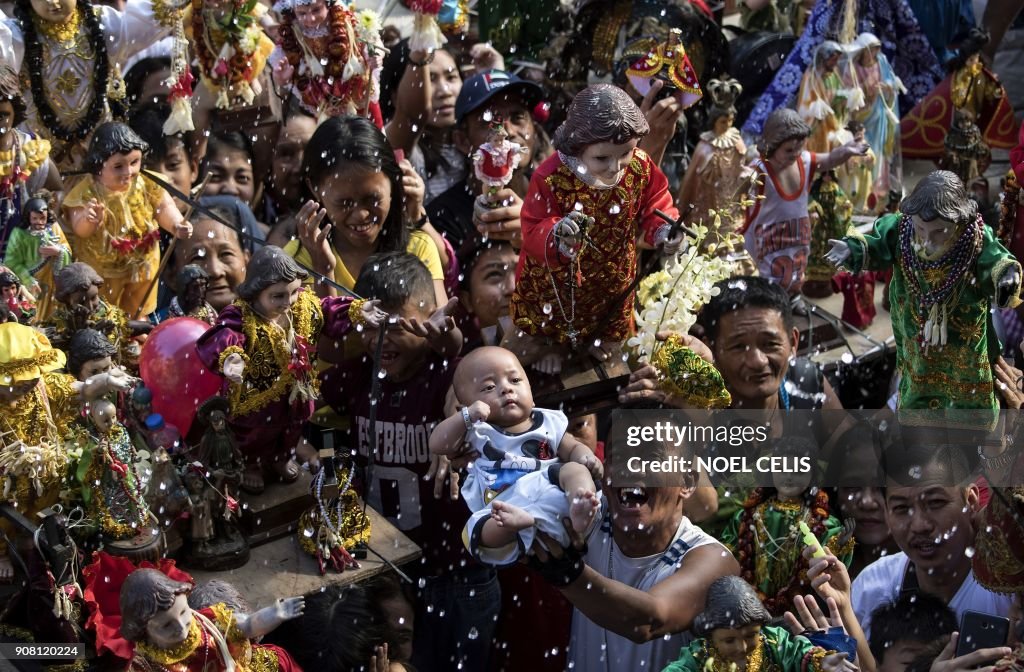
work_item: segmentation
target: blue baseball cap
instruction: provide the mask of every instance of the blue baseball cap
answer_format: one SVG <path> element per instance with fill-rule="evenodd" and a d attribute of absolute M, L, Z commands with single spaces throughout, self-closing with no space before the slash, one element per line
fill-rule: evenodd
<path fill-rule="evenodd" d="M 522 97 L 527 108 L 532 111 L 533 107 L 544 98 L 544 92 L 539 85 L 500 70 L 492 70 L 487 72 L 476 74 L 465 81 L 460 92 L 455 105 L 455 114 L 457 123 L 461 123 L 465 116 L 483 106 L 495 95 L 501 92 L 512 94 L 517 94 Z"/>

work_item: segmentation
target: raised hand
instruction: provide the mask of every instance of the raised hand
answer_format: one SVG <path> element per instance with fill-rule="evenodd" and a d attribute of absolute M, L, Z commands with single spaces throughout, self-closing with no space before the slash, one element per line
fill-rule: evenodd
<path fill-rule="evenodd" d="M 954 632 L 946 646 L 932 664 L 929 672 L 967 672 L 971 669 L 975 672 L 992 672 L 994 668 L 993 663 L 1010 654 L 1012 650 L 1008 647 L 1000 647 L 984 649 L 980 649 L 960 657 L 954 657 L 960 633 Z"/>
<path fill-rule="evenodd" d="M 102 202 L 101 202 L 96 199 L 91 199 L 86 206 L 85 215 L 86 220 L 92 225 L 97 226 L 102 223 L 105 213 L 105 207 Z"/>
<path fill-rule="evenodd" d="M 455 328 L 455 321 L 452 313 L 458 304 L 458 299 L 453 297 L 443 306 L 434 311 L 427 321 L 422 322 L 414 318 L 399 318 L 399 324 L 405 331 L 432 341 L 443 336 Z"/>
<path fill-rule="evenodd" d="M 403 159 L 398 163 L 402 174 L 401 181 L 404 195 L 407 219 L 412 222 L 422 219 L 424 200 L 426 191 L 424 182 L 407 159 Z"/>
<path fill-rule="evenodd" d="M 330 244 L 329 235 L 333 225 L 329 222 L 320 227 L 327 214 L 326 210 L 319 207 L 317 202 L 309 200 L 302 207 L 296 216 L 296 226 L 298 237 L 302 245 L 310 255 L 314 270 L 326 276 L 333 276 L 336 261 Z"/>
<path fill-rule="evenodd" d="M 369 300 L 362 304 L 360 311 L 364 322 L 366 326 L 372 329 L 377 329 L 384 325 L 388 318 L 388 313 L 384 311 L 380 308 L 381 301 L 377 299 Z"/>
<path fill-rule="evenodd" d="M 445 481 L 447 478 L 449 483 L 448 494 L 450 499 L 454 500 L 458 499 L 460 494 L 459 483 L 460 477 L 457 471 L 452 470 L 450 462 L 446 456 L 435 454 L 431 454 L 431 461 L 427 474 L 423 477 L 425 481 L 434 480 L 434 495 L 435 499 L 441 499 L 443 495 Z"/>

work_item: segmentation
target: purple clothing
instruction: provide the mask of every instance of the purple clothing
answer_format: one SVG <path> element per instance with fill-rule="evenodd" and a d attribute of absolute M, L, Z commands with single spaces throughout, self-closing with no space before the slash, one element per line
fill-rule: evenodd
<path fill-rule="evenodd" d="M 230 347 L 240 348 L 248 359 L 242 389 L 225 379 L 222 391 L 232 404 L 228 423 L 248 464 L 261 464 L 288 459 L 314 409 L 314 400 L 290 399 L 294 385 L 275 385 L 280 381 L 281 368 L 274 356 L 269 335 L 271 326 L 259 318 L 255 324 L 256 342 L 249 343 L 245 332 L 243 310 L 250 311 L 245 301 L 239 300 L 221 310 L 216 324 L 201 336 L 196 345 L 198 356 L 208 369 L 222 375 L 222 354 Z M 352 297 L 332 297 L 317 299 L 306 289 L 292 307 L 292 322 L 305 347 L 296 347 L 292 354 L 289 368 L 295 367 L 298 373 L 294 374 L 309 385 L 315 380 L 315 346 L 321 335 L 339 339 L 352 329 L 348 311 Z M 267 398 L 253 407 L 252 401 L 262 395 Z"/>
<path fill-rule="evenodd" d="M 429 436 L 434 426 L 445 418 L 444 409 L 445 397 L 452 380 L 457 361 L 448 362 L 432 351 L 410 381 L 396 382 L 386 377 L 382 379 L 376 417 L 377 451 L 368 489 L 363 482 L 360 492 L 370 505 L 422 548 L 425 575 L 439 575 L 457 568 L 471 560 L 460 537 L 470 512 L 460 497 L 434 499 L 434 480 L 423 480 L 430 467 Z M 351 417 L 349 436 L 345 445 L 357 452 L 357 466 L 364 467 L 368 464 L 370 431 L 369 421 L 372 363 L 368 357 L 345 362 L 321 373 L 321 392 L 325 401 L 341 415 Z"/>
<path fill-rule="evenodd" d="M 900 96 L 899 109 L 910 110 L 945 76 L 933 50 L 906 0 L 860 0 L 858 4 L 858 21 L 857 32 L 870 32 L 876 35 L 882 43 L 882 49 L 908 91 Z M 741 130 L 751 135 L 760 135 L 766 118 L 777 108 L 793 106 L 804 72 L 812 65 L 815 50 L 826 38 L 834 39 L 843 15 L 841 0 L 820 0 L 814 6 L 805 29 L 773 81 L 761 96 Z"/>

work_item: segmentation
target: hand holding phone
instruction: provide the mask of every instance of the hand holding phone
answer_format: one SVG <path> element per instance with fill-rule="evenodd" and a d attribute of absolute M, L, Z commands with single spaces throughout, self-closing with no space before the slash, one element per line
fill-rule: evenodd
<path fill-rule="evenodd" d="M 1009 619 L 1004 617 L 991 615 L 974 611 L 965 611 L 962 617 L 959 632 L 959 637 L 956 650 L 956 657 L 960 657 L 981 649 L 1002 647 L 1006 645 L 1009 632 Z"/>

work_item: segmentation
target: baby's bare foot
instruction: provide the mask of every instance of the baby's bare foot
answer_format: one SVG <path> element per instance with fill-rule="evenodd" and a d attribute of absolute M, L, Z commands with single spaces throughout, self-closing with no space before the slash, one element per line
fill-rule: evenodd
<path fill-rule="evenodd" d="M 498 526 L 513 531 L 517 531 L 529 528 L 535 524 L 535 518 L 525 510 L 499 500 L 496 500 L 491 503 L 492 512 L 491 516 Z"/>
<path fill-rule="evenodd" d="M 589 527 L 600 505 L 597 495 L 592 491 L 587 491 L 582 488 L 578 488 L 570 504 L 569 516 L 574 530 L 578 533 L 585 533 Z"/>

